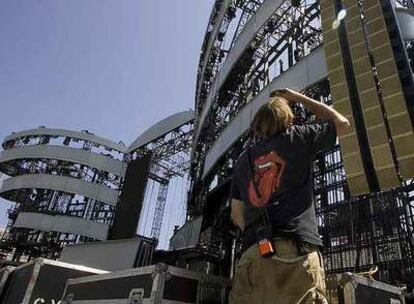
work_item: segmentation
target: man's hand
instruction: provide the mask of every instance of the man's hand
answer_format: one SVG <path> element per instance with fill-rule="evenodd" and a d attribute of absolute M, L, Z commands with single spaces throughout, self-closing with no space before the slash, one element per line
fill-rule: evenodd
<path fill-rule="evenodd" d="M 243 231 L 245 226 L 244 211 L 244 203 L 241 201 L 236 199 L 232 199 L 231 202 L 231 216 L 233 223 L 237 226 Z"/>
<path fill-rule="evenodd" d="M 330 121 L 335 124 L 337 135 L 339 136 L 347 134 L 351 131 L 350 124 L 347 118 L 334 109 L 335 108 L 330 107 L 319 101 L 317 101 L 307 96 L 293 90 L 286 88 L 274 91 L 271 95 L 274 96 L 281 96 L 289 101 L 293 101 L 300 102 L 306 108 L 314 114 L 321 120 Z"/>

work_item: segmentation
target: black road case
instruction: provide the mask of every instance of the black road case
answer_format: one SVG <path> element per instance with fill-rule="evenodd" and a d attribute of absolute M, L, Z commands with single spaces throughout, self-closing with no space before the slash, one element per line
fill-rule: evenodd
<path fill-rule="evenodd" d="M 405 304 L 404 290 L 401 288 L 358 275 L 351 273 L 345 273 L 343 274 L 331 276 L 327 283 L 328 293 L 331 297 L 329 299 L 329 304 L 335 304 L 337 303 L 344 304 Z"/>
<path fill-rule="evenodd" d="M 9 283 L 10 282 L 10 278 L 12 273 L 15 268 L 16 267 L 8 266 L 7 266 L 0 269 L 0 303 L 3 303 L 3 299 Z"/>
<path fill-rule="evenodd" d="M 86 267 L 39 258 L 15 268 L 12 275 L 2 304 L 59 304 L 61 298 L 64 290 L 67 279 L 97 274 L 103 274 L 108 272 Z"/>
<path fill-rule="evenodd" d="M 217 277 L 176 267 L 170 266 L 161 263 L 155 265 L 138 268 L 101 275 L 97 275 L 88 277 L 68 280 L 63 299 L 62 304 L 74 304 L 81 303 L 96 304 L 100 303 L 123 304 L 138 304 L 151 303 L 155 304 L 168 303 L 175 303 L 173 304 L 186 303 L 223 304 L 227 303 L 227 297 L 231 284 L 229 279 Z"/>

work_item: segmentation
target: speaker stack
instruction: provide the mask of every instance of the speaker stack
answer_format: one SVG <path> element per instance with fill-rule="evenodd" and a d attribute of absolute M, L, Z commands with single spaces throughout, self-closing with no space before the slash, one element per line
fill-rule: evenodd
<path fill-rule="evenodd" d="M 395 12 L 388 0 L 365 0 L 361 6 L 354 0 L 321 0 L 322 27 L 324 38 L 324 46 L 334 107 L 351 121 L 352 130 L 339 138 L 349 187 L 352 195 L 357 195 L 384 190 L 399 186 L 403 181 L 414 176 L 414 140 L 412 118 L 409 113 L 409 102 L 412 102 L 413 82 L 407 58 L 395 17 Z M 333 26 L 339 12 L 346 7 L 346 17 L 339 23 Z"/>

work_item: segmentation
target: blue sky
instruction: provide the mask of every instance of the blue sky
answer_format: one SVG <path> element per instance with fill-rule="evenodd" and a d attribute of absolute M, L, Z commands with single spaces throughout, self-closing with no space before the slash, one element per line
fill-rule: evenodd
<path fill-rule="evenodd" d="M 79 130 L 86 129 L 98 135 L 129 144 L 144 130 L 166 116 L 193 107 L 196 75 L 200 51 L 213 0 L 0 0 L 0 140 L 12 132 L 44 125 L 48 127 Z M 0 226 L 4 226 L 7 221 L 5 214 L 8 204 L 0 200 Z"/>

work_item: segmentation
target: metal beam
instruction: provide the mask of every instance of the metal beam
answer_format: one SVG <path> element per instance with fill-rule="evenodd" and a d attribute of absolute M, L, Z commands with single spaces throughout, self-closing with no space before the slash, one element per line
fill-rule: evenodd
<path fill-rule="evenodd" d="M 204 82 L 204 76 L 206 69 L 208 65 L 208 61 L 210 56 L 211 51 L 216 40 L 224 18 L 228 8 L 229 8 L 230 0 L 226 0 L 222 2 L 220 9 L 214 21 L 214 27 L 210 34 L 209 40 L 206 48 L 203 54 L 201 61 L 202 65 L 200 67 L 201 71 L 199 81 L 197 86 L 198 90 L 200 90 L 203 82 Z M 196 101 L 196 106 L 197 108 L 199 102 L 199 98 L 197 98 Z"/>
<path fill-rule="evenodd" d="M 194 145 L 196 144 L 201 131 L 204 125 L 207 115 L 210 111 L 216 95 L 219 91 L 221 87 L 227 79 L 231 71 L 243 53 L 245 51 L 259 31 L 273 15 L 282 3 L 282 0 L 266 0 L 251 18 L 244 28 L 235 42 L 233 48 L 231 49 L 223 66 L 216 76 L 211 87 L 195 132 L 194 141 Z"/>
<path fill-rule="evenodd" d="M 0 189 L 0 196 L 7 198 L 6 192 L 15 190 L 31 188 L 49 189 L 53 190 L 66 192 L 81 195 L 112 206 L 116 206 L 119 191 L 111 189 L 105 186 L 70 177 L 44 174 L 28 174 L 14 177 L 4 180 L 1 188 Z"/>
<path fill-rule="evenodd" d="M 93 221 L 71 216 L 53 215 L 25 212 L 20 212 L 14 225 L 15 228 L 25 228 L 46 231 L 52 231 L 80 235 L 99 240 L 106 240 L 108 232 L 109 226 L 108 224 L 98 223 Z"/>
<path fill-rule="evenodd" d="M 122 177 L 125 175 L 126 163 L 109 157 L 92 152 L 88 150 L 72 148 L 63 146 L 39 145 L 28 145 L 2 151 L 0 155 L 0 165 L 10 161 L 29 159 L 54 159 L 66 161 L 84 165 L 111 173 Z"/>
<path fill-rule="evenodd" d="M 42 135 L 51 136 L 55 136 L 68 137 L 88 141 L 116 150 L 120 152 L 125 153 L 127 149 L 127 147 L 112 141 L 95 135 L 91 133 L 73 131 L 69 130 L 60 129 L 38 128 L 39 129 L 34 129 L 13 133 L 4 139 L 3 144 L 8 141 L 13 140 L 24 137 L 31 136 L 44 136 Z"/>
<path fill-rule="evenodd" d="M 194 119 L 194 111 L 190 110 L 171 115 L 152 126 L 142 133 L 128 148 L 128 153 L 131 153 L 153 141 L 180 127 L 193 121 Z"/>

